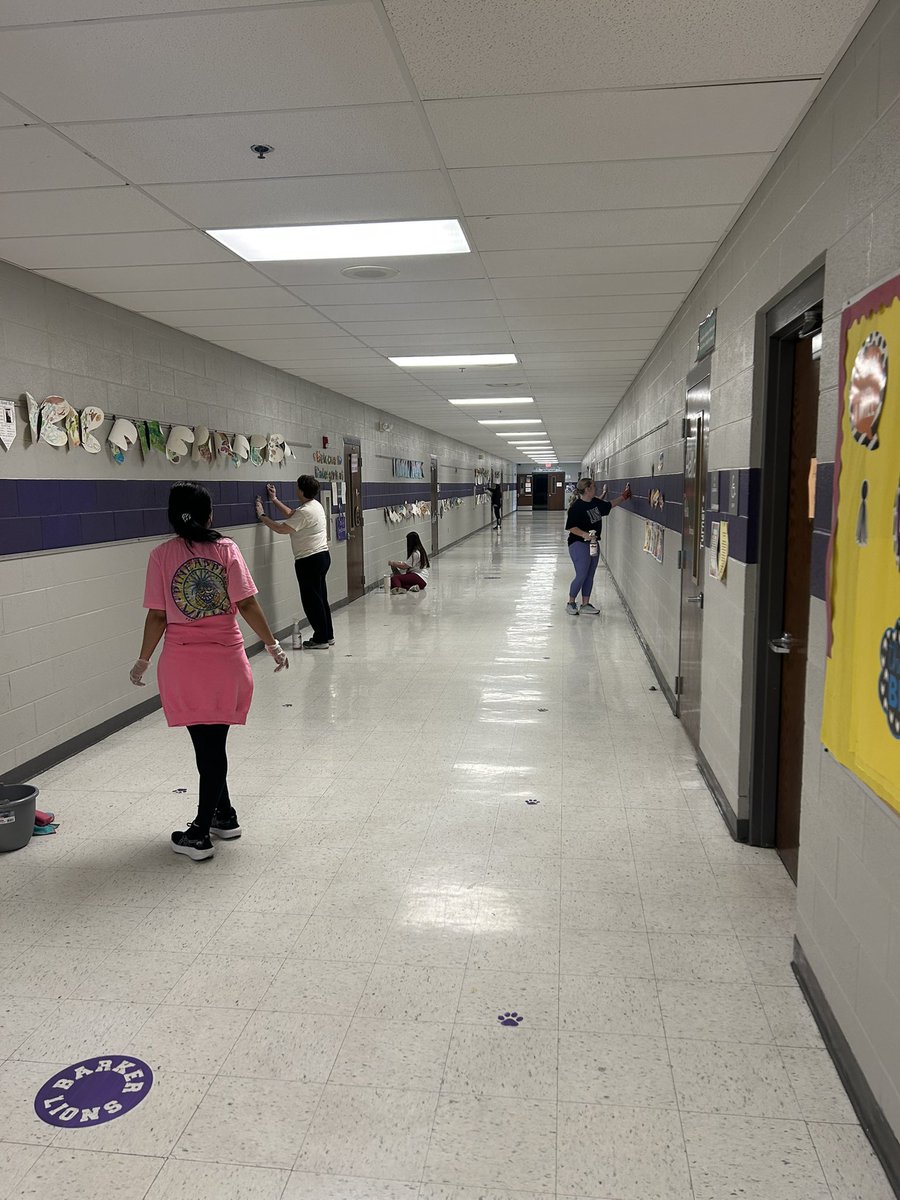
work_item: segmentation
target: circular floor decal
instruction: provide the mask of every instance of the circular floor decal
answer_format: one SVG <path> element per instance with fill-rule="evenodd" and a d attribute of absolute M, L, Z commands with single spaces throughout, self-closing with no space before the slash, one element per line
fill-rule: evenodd
<path fill-rule="evenodd" d="M 34 1104 L 36 1115 L 47 1124 L 65 1128 L 89 1128 L 115 1119 L 128 1113 L 148 1095 L 153 1083 L 152 1071 L 145 1063 L 120 1056 L 84 1060 L 53 1075 L 37 1094 Z"/>

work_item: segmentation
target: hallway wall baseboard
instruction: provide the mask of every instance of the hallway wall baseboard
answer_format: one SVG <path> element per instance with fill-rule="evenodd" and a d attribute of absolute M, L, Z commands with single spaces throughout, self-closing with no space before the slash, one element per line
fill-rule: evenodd
<path fill-rule="evenodd" d="M 861 1126 L 882 1166 L 895 1195 L 900 1199 L 900 1145 L 868 1083 L 858 1062 L 834 1014 L 800 943 L 795 936 L 792 968 L 816 1022 L 824 1042 L 860 1122 Z"/>

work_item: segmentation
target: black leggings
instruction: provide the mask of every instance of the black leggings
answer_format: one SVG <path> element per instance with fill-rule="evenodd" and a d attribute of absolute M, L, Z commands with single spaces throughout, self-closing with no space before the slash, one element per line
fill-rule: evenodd
<path fill-rule="evenodd" d="M 232 810 L 227 784 L 227 768 L 226 741 L 230 726 L 223 724 L 187 726 L 194 747 L 199 777 L 199 799 L 197 816 L 193 823 L 200 833 L 208 836 L 212 820 L 216 815 L 229 816 Z"/>
<path fill-rule="evenodd" d="M 502 516 L 503 512 L 502 508 L 502 504 L 492 504 L 494 518 L 498 526 L 502 521 Z"/>
<path fill-rule="evenodd" d="M 330 608 L 328 603 L 326 577 L 331 564 L 330 552 L 322 551 L 309 556 L 295 559 L 295 571 L 299 587 L 301 603 L 305 614 L 311 625 L 313 640 L 319 643 L 328 643 L 333 637 L 333 629 Z"/>

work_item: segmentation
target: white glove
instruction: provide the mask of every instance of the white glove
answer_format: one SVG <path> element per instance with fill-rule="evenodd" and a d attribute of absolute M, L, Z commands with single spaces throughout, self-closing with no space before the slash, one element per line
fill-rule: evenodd
<path fill-rule="evenodd" d="M 263 504 L 260 498 L 256 496 L 255 502 L 255 506 L 256 514 L 258 518 L 264 515 L 264 509 Z"/>
<path fill-rule="evenodd" d="M 277 642 L 271 645 L 266 645 L 266 650 L 276 663 L 275 674 L 284 669 L 288 669 L 290 665 L 290 661 L 283 647 Z"/>
<path fill-rule="evenodd" d="M 130 680 L 134 686 L 146 686 L 142 679 L 150 664 L 148 660 L 139 659 L 137 659 L 130 672 Z"/>
<path fill-rule="evenodd" d="M 267 495 L 269 500 L 274 500 L 276 497 L 276 488 L 274 484 L 269 483 L 267 486 Z"/>

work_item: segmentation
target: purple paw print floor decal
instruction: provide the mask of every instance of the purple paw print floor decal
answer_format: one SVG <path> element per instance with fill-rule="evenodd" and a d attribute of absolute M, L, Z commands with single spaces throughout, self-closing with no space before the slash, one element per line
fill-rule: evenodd
<path fill-rule="evenodd" d="M 524 1018 L 514 1011 L 503 1013 L 497 1016 L 501 1026 L 514 1027 L 519 1027 Z"/>

